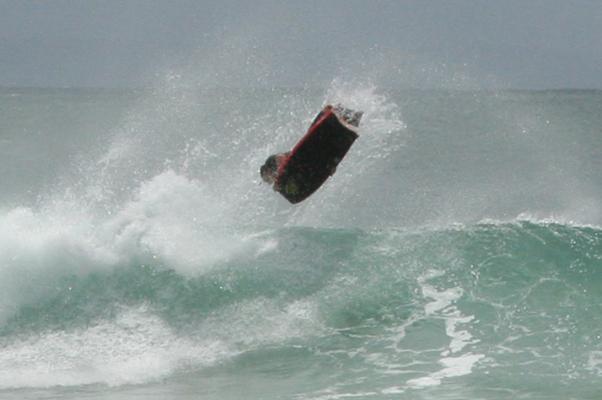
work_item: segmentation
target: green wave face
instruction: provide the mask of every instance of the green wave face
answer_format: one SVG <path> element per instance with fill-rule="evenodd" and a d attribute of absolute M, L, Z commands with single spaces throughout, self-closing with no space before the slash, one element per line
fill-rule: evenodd
<path fill-rule="evenodd" d="M 235 396 L 250 376 L 280 376 L 288 382 L 286 389 L 317 396 L 332 392 L 355 393 L 359 387 L 368 394 L 444 394 L 448 385 L 466 384 L 465 396 L 489 395 L 512 385 L 516 393 L 548 393 L 551 399 L 569 395 L 569 387 L 578 384 L 582 393 L 595 393 L 601 352 L 600 337 L 593 334 L 602 328 L 601 305 L 602 232 L 593 228 L 523 222 L 506 224 L 487 224 L 418 231 L 388 230 L 374 231 L 291 228 L 261 232 L 255 236 L 263 243 L 262 251 L 218 264 L 201 276 L 187 277 L 162 264 L 128 264 L 84 276 L 66 275 L 57 280 L 47 296 L 37 302 L 23 305 L 2 326 L 2 351 L 0 367 L 11 380 L 0 379 L 3 389 L 11 388 L 17 374 L 38 385 L 151 383 L 161 379 L 198 380 L 199 391 L 210 398 L 213 388 L 200 382 L 227 380 L 231 389 L 218 391 Z M 58 364 L 62 368 L 38 374 L 46 363 Z M 158 367 L 136 371 L 144 359 Z"/>

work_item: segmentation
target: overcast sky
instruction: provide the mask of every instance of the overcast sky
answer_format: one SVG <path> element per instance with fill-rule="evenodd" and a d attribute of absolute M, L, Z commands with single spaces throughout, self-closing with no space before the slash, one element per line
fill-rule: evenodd
<path fill-rule="evenodd" d="M 473 0 L 408 0 L 388 1 L 358 0 L 296 1 L 108 0 L 65 0 L 14 1 L 0 0 L 0 85 L 9 86 L 110 87 L 150 85 L 170 74 L 195 75 L 202 83 L 215 80 L 215 84 L 280 86 L 319 85 L 341 75 L 361 75 L 402 87 L 454 86 L 532 88 L 602 88 L 602 0 Z"/>

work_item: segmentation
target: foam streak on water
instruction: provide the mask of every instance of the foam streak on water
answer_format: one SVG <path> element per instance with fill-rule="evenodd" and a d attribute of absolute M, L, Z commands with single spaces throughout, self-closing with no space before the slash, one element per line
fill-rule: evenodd
<path fill-rule="evenodd" d="M 438 362 L 443 368 L 424 377 L 411 379 L 406 383 L 411 387 L 421 387 L 437 385 L 441 384 L 442 379 L 466 375 L 471 373 L 473 366 L 485 355 L 466 352 L 462 354 L 457 354 L 467 346 L 476 342 L 468 330 L 459 330 L 458 325 L 468 325 L 475 317 L 471 315 L 465 316 L 452 304 L 462 296 L 463 292 L 461 288 L 453 288 L 442 290 L 438 290 L 434 287 L 426 283 L 430 279 L 442 276 L 442 271 L 430 270 L 425 276 L 419 277 L 418 281 L 421 285 L 423 296 L 433 300 L 424 307 L 425 314 L 430 317 L 438 317 L 443 319 L 445 323 L 445 333 L 451 339 L 446 349 L 440 353 L 442 357 Z"/>

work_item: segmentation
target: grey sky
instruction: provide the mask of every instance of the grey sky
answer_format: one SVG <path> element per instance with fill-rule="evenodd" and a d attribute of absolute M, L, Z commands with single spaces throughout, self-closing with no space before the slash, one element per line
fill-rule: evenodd
<path fill-rule="evenodd" d="M 315 85 L 346 74 L 362 79 L 366 77 L 403 87 L 459 86 L 533 88 L 602 88 L 602 1 L 538 0 L 358 1 L 187 1 L 116 0 L 96 1 L 0 1 L 0 85 L 21 86 L 141 86 L 151 84 L 174 71 L 197 76 L 200 81 L 236 85 Z"/>

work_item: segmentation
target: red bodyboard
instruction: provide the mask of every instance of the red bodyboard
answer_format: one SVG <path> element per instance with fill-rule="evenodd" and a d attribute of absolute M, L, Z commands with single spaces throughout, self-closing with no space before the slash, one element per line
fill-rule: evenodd
<path fill-rule="evenodd" d="M 340 121 L 336 114 L 330 109 L 326 109 L 314 122 L 308 131 L 294 147 L 287 159 L 280 165 L 275 185 L 275 189 L 291 203 L 297 203 L 303 201 L 317 190 L 334 172 L 337 166 L 358 136 L 354 130 L 344 123 Z"/>

